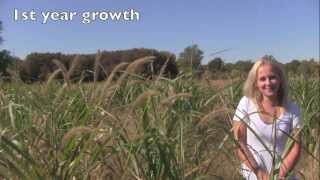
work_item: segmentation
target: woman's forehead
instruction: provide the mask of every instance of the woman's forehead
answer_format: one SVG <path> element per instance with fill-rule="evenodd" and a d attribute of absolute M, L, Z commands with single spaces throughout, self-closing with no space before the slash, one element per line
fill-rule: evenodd
<path fill-rule="evenodd" d="M 262 74 L 270 73 L 275 74 L 277 74 L 276 68 L 270 64 L 264 64 L 262 65 L 258 68 L 257 75 Z"/>

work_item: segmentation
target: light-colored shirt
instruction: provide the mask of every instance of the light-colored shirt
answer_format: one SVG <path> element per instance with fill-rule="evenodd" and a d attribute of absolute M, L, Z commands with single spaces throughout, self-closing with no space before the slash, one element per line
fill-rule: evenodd
<path fill-rule="evenodd" d="M 243 121 L 248 125 L 247 130 L 247 146 L 253 155 L 260 168 L 266 169 L 270 174 L 273 164 L 273 156 L 279 161 L 284 152 L 286 143 L 290 134 L 294 128 L 301 128 L 300 114 L 300 110 L 298 106 L 292 102 L 288 103 L 286 108 L 287 110 L 280 115 L 278 119 L 273 122 L 275 123 L 265 123 L 261 118 L 258 112 L 258 109 L 252 100 L 244 96 L 241 99 L 238 105 L 233 118 L 234 121 Z M 253 180 L 257 179 L 254 173 L 242 162 L 241 168 L 241 172 L 243 176 L 249 180 Z"/>

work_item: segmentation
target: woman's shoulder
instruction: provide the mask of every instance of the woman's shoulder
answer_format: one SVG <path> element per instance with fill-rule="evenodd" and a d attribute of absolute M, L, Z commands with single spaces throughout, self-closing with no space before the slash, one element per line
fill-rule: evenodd
<path fill-rule="evenodd" d="M 246 96 L 242 96 L 239 102 L 239 107 L 243 107 L 244 108 L 248 111 L 252 111 L 250 110 L 255 108 L 255 107 L 254 103 L 252 99 Z"/>
<path fill-rule="evenodd" d="M 287 104 L 287 109 L 290 110 L 288 109 L 293 110 L 299 109 L 299 105 L 294 101 L 289 101 Z"/>
<path fill-rule="evenodd" d="M 295 102 L 293 101 L 289 101 L 287 104 L 287 112 L 294 114 L 300 114 L 300 109 L 299 105 Z"/>
<path fill-rule="evenodd" d="M 249 103 L 250 102 L 250 98 L 246 96 L 242 96 L 240 100 L 240 102 L 244 102 Z"/>
<path fill-rule="evenodd" d="M 302 127 L 302 123 L 301 114 L 299 106 L 296 102 L 290 101 L 291 102 L 287 103 L 287 116 L 288 114 L 290 118 L 288 119 L 292 120 L 293 124 L 292 125 L 293 128 L 300 128 Z"/>
<path fill-rule="evenodd" d="M 246 96 L 242 96 L 240 100 L 240 103 L 244 103 L 248 105 L 252 105 L 254 103 L 252 99 Z"/>

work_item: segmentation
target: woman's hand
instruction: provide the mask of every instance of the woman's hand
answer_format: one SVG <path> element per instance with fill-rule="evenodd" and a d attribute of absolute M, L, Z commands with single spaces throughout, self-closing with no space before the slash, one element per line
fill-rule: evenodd
<path fill-rule="evenodd" d="M 257 179 L 260 180 L 269 180 L 269 176 L 268 172 L 262 169 L 258 169 L 256 173 Z"/>
<path fill-rule="evenodd" d="M 285 169 L 286 168 L 281 168 L 279 174 L 279 178 L 278 176 L 279 180 L 283 180 L 282 179 L 284 180 L 287 173 Z"/>
<path fill-rule="evenodd" d="M 299 134 L 301 130 L 295 128 L 293 134 L 297 136 L 298 136 L 295 141 L 296 141 L 293 145 L 290 150 L 287 154 L 280 168 L 279 177 L 279 179 L 285 179 L 286 176 L 286 174 L 287 176 L 297 163 L 298 162 L 301 151 L 301 147 L 300 143 L 301 139 L 301 134 Z M 294 132 L 297 131 L 299 132 Z"/>

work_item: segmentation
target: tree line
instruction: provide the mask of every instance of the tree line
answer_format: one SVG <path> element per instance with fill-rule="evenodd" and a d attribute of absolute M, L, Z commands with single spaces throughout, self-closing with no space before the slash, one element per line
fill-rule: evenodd
<path fill-rule="evenodd" d="M 115 67 L 122 62 L 130 63 L 137 59 L 152 55 L 154 58 L 153 63 L 144 63 L 137 73 L 149 78 L 160 73 L 162 67 L 164 67 L 162 75 L 166 77 L 173 78 L 182 73 L 191 73 L 197 77 L 201 78 L 218 79 L 241 77 L 245 78 L 254 63 L 252 60 L 239 60 L 233 63 L 225 62 L 221 57 L 215 57 L 206 64 L 201 64 L 203 57 L 203 52 L 199 49 L 197 45 L 193 45 L 186 48 L 176 60 L 175 55 L 169 52 L 161 52 L 154 49 L 133 49 L 118 51 L 103 51 L 96 54 L 73 54 L 51 53 L 32 53 L 28 55 L 24 61 L 11 55 L 9 51 L 5 50 L 0 51 L 0 76 L 2 80 L 10 80 L 11 76 L 11 72 L 16 72 L 20 79 L 26 82 L 46 81 L 52 73 L 59 69 L 58 61 L 67 69 L 73 68 L 71 79 L 75 81 L 81 80 L 84 81 L 101 81 L 108 77 Z M 319 63 L 313 59 L 307 60 L 294 60 L 284 64 L 287 76 L 296 76 L 300 74 L 310 77 L 314 77 L 319 76 L 320 68 Z M 62 72 L 56 76 L 56 79 L 63 79 Z"/>
<path fill-rule="evenodd" d="M 46 81 L 50 75 L 60 68 L 68 70 L 72 69 L 71 79 L 75 81 L 81 80 L 84 81 L 100 81 L 106 79 L 116 67 L 121 63 L 131 63 L 138 59 L 149 57 L 152 61 L 141 64 L 136 73 L 148 78 L 152 78 L 152 76 L 160 73 L 162 67 L 165 67 L 161 73 L 166 77 L 170 77 L 174 78 L 178 73 L 178 71 L 175 60 L 175 55 L 169 52 L 159 51 L 152 49 L 147 49 L 142 48 L 138 49 L 133 49 L 117 51 L 104 51 L 93 54 L 73 54 L 51 53 L 32 53 L 28 55 L 24 61 L 19 61 L 19 65 L 17 67 L 20 78 L 25 82 Z M 55 79 L 63 79 L 62 72 Z M 119 74 L 126 69 L 120 69 L 117 74 Z"/>
<path fill-rule="evenodd" d="M 180 53 L 177 63 L 180 71 L 189 72 L 193 73 L 201 77 L 205 77 L 211 79 L 218 79 L 240 77 L 245 77 L 251 68 L 254 63 L 254 60 L 240 60 L 233 62 L 235 63 L 226 62 L 220 57 L 215 57 L 210 60 L 207 65 L 202 65 L 203 55 L 203 51 L 195 43 L 193 45 L 186 47 L 182 53 Z M 311 59 L 297 60 L 299 59 L 294 59 L 289 62 L 283 64 L 288 77 L 303 75 L 309 77 L 320 77 L 320 69 L 319 60 Z M 272 58 L 276 60 L 273 56 Z"/>

